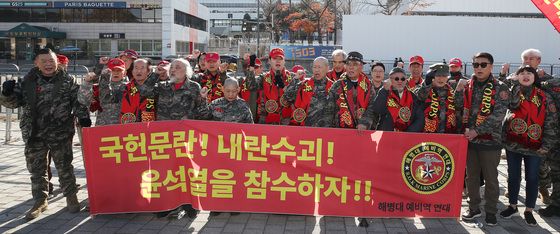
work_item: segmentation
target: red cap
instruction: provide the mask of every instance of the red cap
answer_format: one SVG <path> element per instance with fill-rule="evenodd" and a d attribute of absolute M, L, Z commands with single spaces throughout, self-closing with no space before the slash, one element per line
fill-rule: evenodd
<path fill-rule="evenodd" d="M 114 58 L 110 60 L 109 60 L 107 64 L 109 70 L 119 69 L 124 70 L 126 69 L 125 62 L 122 60 L 118 58 Z"/>
<path fill-rule="evenodd" d="M 417 55 L 410 58 L 410 65 L 414 64 L 415 63 L 420 63 L 418 64 L 422 65 L 424 64 L 424 60 L 421 56 Z"/>
<path fill-rule="evenodd" d="M 269 57 L 272 59 L 277 57 L 281 57 L 283 60 L 285 57 L 285 55 L 283 49 L 279 48 L 275 48 L 271 50 L 269 54 Z"/>
<path fill-rule="evenodd" d="M 204 59 L 205 62 L 214 61 L 219 61 L 220 59 L 220 55 L 218 53 L 214 52 L 211 52 L 207 53 Z"/>
<path fill-rule="evenodd" d="M 262 63 L 260 59 L 256 58 L 255 61 L 255 66 L 259 67 L 262 66 Z"/>
<path fill-rule="evenodd" d="M 171 63 L 165 60 L 163 60 L 161 61 L 156 65 L 159 66 L 165 66 L 170 64 Z"/>
<path fill-rule="evenodd" d="M 303 66 L 299 65 L 296 65 L 292 67 L 292 71 L 293 73 L 297 73 L 297 71 L 301 70 L 305 70 Z"/>
<path fill-rule="evenodd" d="M 462 67 L 462 61 L 458 58 L 453 58 L 449 61 L 449 65 L 451 66 L 455 66 Z"/>
<path fill-rule="evenodd" d="M 124 56 L 122 55 L 129 57 L 133 59 L 136 59 L 140 56 L 139 55 L 136 51 L 129 49 L 124 51 L 118 56 Z"/>
<path fill-rule="evenodd" d="M 67 64 L 69 63 L 69 59 L 64 55 L 59 54 L 55 55 L 57 56 L 58 63 L 63 64 Z"/>

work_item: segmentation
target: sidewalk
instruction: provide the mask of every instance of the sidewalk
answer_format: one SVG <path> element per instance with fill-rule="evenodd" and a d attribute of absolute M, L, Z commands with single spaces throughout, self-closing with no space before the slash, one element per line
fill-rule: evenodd
<path fill-rule="evenodd" d="M 230 216 L 227 212 L 215 217 L 210 217 L 208 211 L 202 211 L 195 220 L 190 220 L 186 217 L 180 220 L 173 220 L 165 218 L 157 218 L 151 213 L 139 214 L 99 215 L 91 218 L 85 210 L 75 215 L 65 211 L 66 202 L 59 190 L 55 190 L 56 196 L 50 199 L 48 210 L 38 218 L 28 222 L 24 217 L 26 211 L 33 205 L 29 175 L 25 165 L 24 148 L 18 123 L 12 122 L 12 141 L 5 145 L 5 122 L 0 120 L 0 233 L 144 233 L 220 233 L 224 232 L 245 233 L 431 233 L 557 233 L 560 228 L 560 218 L 544 219 L 535 213 L 538 227 L 529 227 L 519 215 L 509 220 L 498 218 L 498 225 L 493 227 L 484 225 L 484 217 L 480 218 L 478 223 L 467 223 L 452 219 L 370 219 L 370 226 L 366 228 L 358 227 L 356 218 L 328 217 L 243 213 L 237 216 Z M 79 200 L 83 202 L 87 197 L 85 174 L 80 147 L 74 147 L 74 166 L 78 184 L 82 185 L 78 195 Z M 499 209 L 504 210 L 508 199 L 503 196 L 507 183 L 506 179 L 507 173 L 506 161 L 502 160 L 499 167 L 499 179 L 501 188 Z M 524 210 L 524 187 L 522 183 L 520 202 L 520 213 Z M 59 186 L 56 170 L 52 170 L 54 174 L 52 181 L 57 189 Z M 538 198 L 536 210 L 545 207 Z M 466 209 L 467 205 L 464 200 L 462 208 Z"/>

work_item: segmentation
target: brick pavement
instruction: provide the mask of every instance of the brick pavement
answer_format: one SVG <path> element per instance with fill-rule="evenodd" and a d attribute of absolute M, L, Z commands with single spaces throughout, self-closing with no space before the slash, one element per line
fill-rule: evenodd
<path fill-rule="evenodd" d="M 356 218 L 338 217 L 323 217 L 246 213 L 231 217 L 227 212 L 215 217 L 210 217 L 208 211 L 202 211 L 194 221 L 186 218 L 180 220 L 155 217 L 151 214 L 134 214 L 100 215 L 91 218 L 85 210 L 77 214 L 71 214 L 65 211 L 65 198 L 59 193 L 49 200 L 49 209 L 37 219 L 27 222 L 24 217 L 25 212 L 32 207 L 29 174 L 25 166 L 23 152 L 24 148 L 18 123 L 13 123 L 12 140 L 9 144 L 4 144 L 5 139 L 5 123 L 0 120 L 0 233 L 138 233 L 221 233 L 225 232 L 238 233 L 424 233 L 557 233 L 560 228 L 560 218 L 543 219 L 537 214 L 538 227 L 528 227 L 520 216 L 516 216 L 509 220 L 498 218 L 498 225 L 494 227 L 480 226 L 475 223 L 466 223 L 452 219 L 429 219 L 425 218 L 401 219 L 370 219 L 370 225 L 367 229 L 358 227 Z M 80 147 L 74 147 L 74 163 L 77 181 L 83 187 L 77 194 L 82 204 L 87 197 L 85 175 Z M 506 161 L 502 160 L 499 167 L 501 192 L 499 210 L 504 209 L 508 199 L 503 196 L 507 184 L 506 177 L 507 173 Z M 522 186 L 520 211 L 524 210 L 523 203 L 525 194 Z M 58 187 L 58 181 L 55 173 L 52 182 Z M 536 209 L 540 209 L 543 205 L 539 198 Z M 462 208 L 468 207 L 464 200 Z"/>

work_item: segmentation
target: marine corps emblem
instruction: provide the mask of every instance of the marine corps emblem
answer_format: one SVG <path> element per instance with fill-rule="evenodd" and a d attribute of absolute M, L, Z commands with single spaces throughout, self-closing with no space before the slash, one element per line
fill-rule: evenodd
<path fill-rule="evenodd" d="M 273 100 L 268 100 L 265 104 L 265 110 L 269 113 L 275 113 L 278 109 L 279 106 L 277 101 Z"/>
<path fill-rule="evenodd" d="M 124 113 L 121 118 L 121 124 L 133 123 L 136 122 L 136 115 L 133 113 Z"/>
<path fill-rule="evenodd" d="M 300 108 L 296 108 L 293 113 L 293 117 L 296 122 L 300 123 L 304 121 L 306 117 L 306 113 L 304 109 Z"/>
<path fill-rule="evenodd" d="M 413 147 L 404 155 L 401 169 L 404 182 L 405 182 L 410 189 L 419 194 L 432 194 L 437 192 L 444 188 L 451 180 L 453 176 L 455 164 L 450 151 L 445 147 L 439 144 L 432 142 L 424 142 Z"/>
<path fill-rule="evenodd" d="M 408 122 L 410 120 L 411 116 L 411 112 L 410 108 L 406 107 L 401 107 L 399 110 L 398 114 L 400 118 L 401 119 L 405 122 Z"/>
<path fill-rule="evenodd" d="M 517 134 L 521 134 L 527 131 L 527 124 L 523 119 L 515 118 L 511 121 L 510 126 L 511 131 Z"/>
<path fill-rule="evenodd" d="M 536 124 L 533 124 L 528 127 L 528 131 L 527 134 L 531 139 L 536 140 L 540 139 L 542 133 L 542 129 L 540 125 Z"/>

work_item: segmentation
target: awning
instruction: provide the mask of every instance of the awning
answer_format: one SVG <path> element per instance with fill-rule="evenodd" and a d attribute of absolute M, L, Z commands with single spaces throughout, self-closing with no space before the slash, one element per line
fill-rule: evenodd
<path fill-rule="evenodd" d="M 4 37 L 27 38 L 44 38 L 65 39 L 66 37 L 66 32 L 54 32 L 44 27 L 37 26 L 33 26 L 23 23 L 9 30 L 4 32 Z"/>

